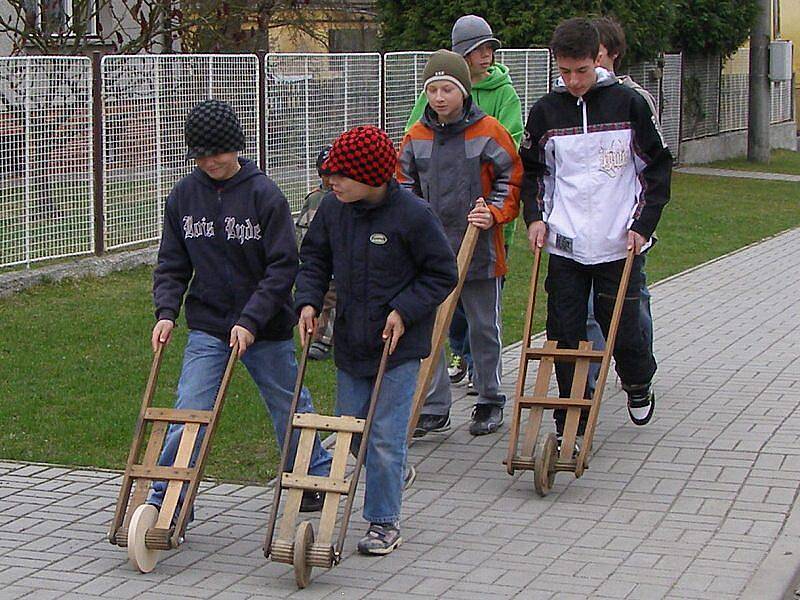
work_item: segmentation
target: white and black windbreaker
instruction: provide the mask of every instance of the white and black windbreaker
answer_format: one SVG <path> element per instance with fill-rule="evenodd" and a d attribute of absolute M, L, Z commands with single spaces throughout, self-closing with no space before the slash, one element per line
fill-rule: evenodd
<path fill-rule="evenodd" d="M 530 110 L 520 151 L 524 167 L 524 176 L 521 194 L 525 223 L 544 220 L 548 227 L 546 245 L 548 252 L 570 258 L 583 264 L 594 264 L 622 259 L 626 256 L 627 230 L 633 230 L 645 237 L 649 245 L 664 206 L 669 201 L 672 157 L 665 143 L 657 121 L 645 99 L 633 89 L 622 85 L 607 70 L 596 68 L 598 79 L 594 87 L 581 98 L 572 97 L 559 77 L 552 91 L 540 99 Z"/>

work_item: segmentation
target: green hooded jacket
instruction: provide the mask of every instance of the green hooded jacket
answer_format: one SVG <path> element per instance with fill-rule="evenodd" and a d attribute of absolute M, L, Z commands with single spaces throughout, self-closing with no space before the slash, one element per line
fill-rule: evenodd
<path fill-rule="evenodd" d="M 510 134 L 517 148 L 520 144 L 524 130 L 522 118 L 522 112 L 520 99 L 512 84 L 508 67 L 498 62 L 489 67 L 489 76 L 479 82 L 472 85 L 471 95 L 475 103 L 487 114 L 497 119 Z M 424 89 L 417 100 L 406 125 L 404 134 L 420 119 L 427 105 L 427 98 Z M 508 246 L 512 244 L 514 235 L 516 220 L 504 226 L 505 241 Z"/>

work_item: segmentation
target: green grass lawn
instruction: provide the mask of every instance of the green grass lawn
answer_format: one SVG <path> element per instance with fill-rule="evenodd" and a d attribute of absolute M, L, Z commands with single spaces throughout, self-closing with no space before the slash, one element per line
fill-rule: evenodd
<path fill-rule="evenodd" d="M 722 161 L 718 161 L 704 166 L 716 168 L 763 172 L 800 175 L 800 152 L 788 150 L 774 150 L 771 154 L 771 161 L 767 164 L 748 161 L 744 158 L 733 159 Z"/>
<path fill-rule="evenodd" d="M 139 269 L 104 277 L 41 286 L 0 300 L 0 323 L 4 324 L 0 345 L 0 458 L 115 468 L 124 464 L 150 363 L 149 336 L 153 321 L 150 296 L 151 270 Z M 655 281 L 788 228 L 800 225 L 799 184 L 675 175 L 673 201 L 665 211 L 659 230 L 660 243 L 653 250 L 646 265 L 650 282 Z M 235 374 L 206 474 L 237 481 L 265 481 L 273 474 L 278 458 L 271 429 L 255 387 L 240 365 Z M 509 344 L 521 336 L 530 272 L 531 258 L 521 223 L 511 253 L 511 272 L 505 288 L 504 309 L 505 342 Z M 187 327 L 182 323 L 165 357 L 157 403 L 172 404 Z M 320 411 L 331 411 L 333 398 L 333 367 L 329 363 L 311 363 L 306 380 Z M 537 309 L 537 331 L 543 327 L 544 296 Z"/>

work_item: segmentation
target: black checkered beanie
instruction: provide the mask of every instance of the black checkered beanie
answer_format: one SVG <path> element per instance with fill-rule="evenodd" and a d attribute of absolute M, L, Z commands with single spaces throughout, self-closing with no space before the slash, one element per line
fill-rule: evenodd
<path fill-rule="evenodd" d="M 186 119 L 184 129 L 186 144 L 188 148 L 187 159 L 199 158 L 224 153 L 244 150 L 245 144 L 244 135 L 238 118 L 233 108 L 225 102 L 211 99 L 201 102 L 193 107 Z"/>

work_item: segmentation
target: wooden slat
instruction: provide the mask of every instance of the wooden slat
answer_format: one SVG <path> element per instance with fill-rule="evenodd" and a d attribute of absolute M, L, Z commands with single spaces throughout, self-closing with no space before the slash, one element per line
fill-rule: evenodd
<path fill-rule="evenodd" d="M 168 424 L 164 422 L 155 422 L 152 427 L 145 452 L 142 461 L 142 465 L 148 466 L 156 464 L 164 442 Z M 127 527 L 134 511 L 139 506 L 145 502 L 150 489 L 151 481 L 146 479 L 138 479 L 135 483 L 135 490 L 133 495 L 125 517 L 125 526 Z"/>
<path fill-rule="evenodd" d="M 318 430 L 342 432 L 360 433 L 364 430 L 365 420 L 356 418 L 351 416 L 342 416 L 338 417 L 323 415 L 312 413 L 296 413 L 293 418 L 293 426 L 299 428 L 312 428 Z"/>
<path fill-rule="evenodd" d="M 180 492 L 183 482 L 179 481 L 171 481 L 168 485 L 159 514 L 158 520 L 156 524 L 156 528 L 169 529 L 179 500 Z M 194 423 L 189 423 L 184 426 L 175 460 L 172 467 L 183 468 L 188 467 L 192 454 L 199 431 L 200 424 Z"/>
<path fill-rule="evenodd" d="M 289 489 L 286 493 L 286 501 L 279 531 L 279 539 L 290 541 L 294 541 L 296 523 L 302 498 L 303 491 L 299 489 Z M 307 475 L 316 435 L 316 430 L 304 428 L 300 433 L 292 474 L 297 476 Z"/>
<path fill-rule="evenodd" d="M 579 398 L 576 399 L 547 396 L 542 397 L 532 396 L 524 396 L 518 400 L 519 404 L 524 408 L 535 407 L 539 407 L 544 409 L 553 408 L 567 408 L 571 406 L 589 408 L 593 405 L 591 400 Z"/>
<path fill-rule="evenodd" d="M 561 460 L 571 460 L 579 426 L 582 409 L 575 406 L 568 408 L 565 421 L 563 433 L 563 439 L 559 456 Z M 585 393 L 588 381 L 590 363 L 588 358 L 578 358 L 575 364 L 569 401 L 583 400 Z M 579 345 L 579 351 L 591 351 L 592 346 L 592 342 L 586 341 L 581 341 Z"/>
<path fill-rule="evenodd" d="M 325 477 L 306 475 L 299 476 L 288 473 L 284 473 L 282 477 L 282 486 L 287 489 L 297 489 L 324 492 L 346 493 L 349 489 L 350 482 L 345 479 L 335 479 L 331 477 Z"/>
<path fill-rule="evenodd" d="M 560 348 L 555 348 L 551 349 L 545 348 L 533 348 L 526 350 L 526 354 L 529 358 L 536 359 L 547 357 L 554 357 L 558 358 L 560 362 L 572 362 L 580 358 L 586 358 L 593 362 L 601 362 L 605 354 L 600 351 Z"/>
<path fill-rule="evenodd" d="M 179 409 L 157 408 L 148 408 L 145 413 L 144 420 L 151 421 L 162 421 L 176 423 L 193 423 L 208 424 L 211 420 L 213 413 L 212 411 L 186 410 Z"/>
<path fill-rule="evenodd" d="M 521 455 L 524 459 L 533 458 L 535 451 L 535 447 L 543 415 L 543 407 L 535 407 L 525 404 L 525 396 L 521 395 L 516 399 L 520 409 L 526 407 L 531 409 L 525 432 L 521 449 Z M 549 356 L 544 356 L 538 366 L 533 393 L 534 397 L 546 397 L 548 392 L 552 375 L 554 371 L 554 359 Z M 553 350 L 557 348 L 557 342 L 550 340 L 545 340 L 544 349 Z"/>
<path fill-rule="evenodd" d="M 168 466 L 155 466 L 133 465 L 126 470 L 128 474 L 134 477 L 150 480 L 189 481 L 197 469 L 191 468 L 180 468 Z"/>
<path fill-rule="evenodd" d="M 332 544 L 337 513 L 341 494 L 335 493 L 328 493 L 325 498 L 319 524 L 319 530 L 316 541 L 322 544 Z M 353 433 L 344 431 L 337 434 L 330 472 L 330 476 L 337 479 L 344 479 Z"/>

